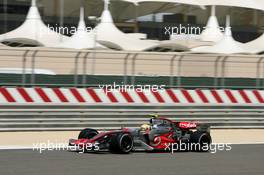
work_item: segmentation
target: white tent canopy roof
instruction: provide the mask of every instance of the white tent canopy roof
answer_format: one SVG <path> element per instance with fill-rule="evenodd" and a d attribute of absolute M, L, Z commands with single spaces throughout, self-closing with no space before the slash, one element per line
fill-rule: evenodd
<path fill-rule="evenodd" d="M 236 54 L 245 53 L 249 53 L 241 47 L 242 44 L 234 40 L 232 36 L 232 33 L 230 25 L 230 19 L 228 16 L 225 32 L 225 34 L 222 40 L 216 43 L 216 44 L 212 46 L 200 47 L 194 48 L 193 47 L 192 52 L 197 53 L 211 53 L 228 54 Z"/>
<path fill-rule="evenodd" d="M 60 42 L 62 39 L 62 41 L 69 38 L 65 36 L 55 32 L 54 31 L 49 29 L 43 22 L 39 13 L 38 9 L 36 5 L 36 0 L 32 0 L 32 3 L 28 13 L 25 21 L 21 26 L 14 30 L 4 34 L 0 35 L 0 40 L 1 42 L 5 41 L 10 42 L 19 42 L 27 44 L 33 44 L 45 46 L 50 46 Z"/>
<path fill-rule="evenodd" d="M 207 5 L 225 6 L 238 7 L 249 8 L 261 10 L 264 10 L 264 5 L 263 0 L 200 0 L 198 1 L 202 4 L 199 5 L 209 6 Z"/>
<path fill-rule="evenodd" d="M 144 40 L 136 39 L 135 37 L 127 35 L 121 31 L 114 25 L 112 17 L 110 12 L 108 8 L 109 2 L 109 0 L 105 0 L 105 7 L 101 17 L 101 21 L 98 25 L 95 30 L 96 30 L 97 38 L 98 42 L 110 48 L 120 49 L 121 50 L 125 50 L 142 51 L 151 49 L 157 46 L 157 43 L 155 42 Z"/>
<path fill-rule="evenodd" d="M 106 48 L 95 41 L 96 39 L 94 31 L 86 31 L 88 30 L 85 23 L 84 16 L 84 9 L 85 8 L 81 7 L 80 12 L 80 18 L 77 30 L 75 34 L 69 39 L 62 43 L 58 45 L 52 46 L 55 47 L 63 48 L 82 49 L 91 49 L 102 48 Z"/>
<path fill-rule="evenodd" d="M 211 12 L 211 16 L 210 16 L 205 29 L 201 34 L 201 40 L 204 41 L 210 41 L 215 42 L 220 41 L 223 37 L 223 33 L 221 32 L 219 24 L 217 18 L 215 14 L 215 6 L 212 6 Z"/>
<path fill-rule="evenodd" d="M 137 4 L 145 2 L 170 2 L 194 5 L 203 6 L 215 6 L 213 5 L 220 6 L 230 6 L 237 7 L 250 8 L 255 9 L 264 10 L 264 3 L 261 1 L 263 0 L 122 0 L 136 4 Z"/>
<path fill-rule="evenodd" d="M 146 16 L 146 15 L 162 13 L 170 13 L 181 12 L 181 5 L 189 6 L 191 8 L 185 9 L 191 12 L 195 10 L 201 6 L 206 6 L 205 3 L 209 6 L 213 5 L 220 6 L 222 5 L 227 6 L 233 5 L 236 7 L 245 7 L 251 8 L 262 9 L 264 1 L 262 0 L 228 0 L 230 1 L 222 0 L 137 0 L 139 1 L 133 0 L 111 0 L 112 5 L 111 8 L 111 13 L 114 19 L 118 21 L 124 21 L 134 19 L 137 17 Z M 85 0 L 84 6 L 87 11 L 89 16 L 99 16 L 103 8 L 103 0 Z M 79 7 L 82 6 L 82 0 L 64 0 L 65 5 L 64 9 L 66 17 L 72 16 L 77 17 L 79 16 Z M 45 9 L 45 14 L 51 16 L 58 15 L 56 8 L 57 6 L 52 7 L 54 8 Z M 46 1 L 42 0 L 41 2 L 43 6 L 48 6 L 51 1 Z M 206 11 L 202 12 L 198 10 L 198 14 L 200 12 L 204 15 L 206 15 Z M 137 2 L 139 2 L 139 6 L 134 5 Z M 59 0 L 56 0 L 58 5 Z"/>

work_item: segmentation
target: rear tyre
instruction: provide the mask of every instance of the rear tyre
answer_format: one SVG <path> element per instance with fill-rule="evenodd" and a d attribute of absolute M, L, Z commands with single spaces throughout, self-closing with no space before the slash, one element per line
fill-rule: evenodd
<path fill-rule="evenodd" d="M 133 150 L 134 143 L 133 138 L 130 134 L 126 133 L 119 133 L 117 134 L 111 138 L 109 146 L 109 150 L 114 153 L 128 154 L 129 153 Z"/>
<path fill-rule="evenodd" d="M 97 135 L 99 132 L 98 131 L 94 129 L 86 128 L 87 129 L 83 129 L 80 133 L 78 137 L 78 139 L 90 139 Z"/>
<path fill-rule="evenodd" d="M 190 151 L 202 152 L 206 152 L 210 151 L 210 147 L 212 140 L 210 134 L 206 132 L 201 132 L 197 131 L 192 134 L 191 135 L 190 139 L 191 147 L 192 150 Z"/>

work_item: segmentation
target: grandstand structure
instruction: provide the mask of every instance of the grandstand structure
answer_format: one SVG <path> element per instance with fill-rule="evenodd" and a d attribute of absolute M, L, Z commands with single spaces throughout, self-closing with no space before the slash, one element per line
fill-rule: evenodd
<path fill-rule="evenodd" d="M 252 48 L 255 43 L 259 43 L 262 37 L 256 40 L 245 44 L 241 43 L 233 44 L 236 42 L 232 39 L 226 43 L 229 37 L 225 37 L 220 28 L 216 14 L 216 6 L 232 6 L 225 1 L 217 2 L 202 1 L 198 3 L 197 1 L 167 1 L 170 3 L 174 2 L 181 5 L 186 4 L 190 6 L 199 6 L 203 8 L 206 4 L 211 6 L 211 15 L 208 20 L 207 24 L 201 33 L 202 34 L 186 34 L 182 35 L 182 29 L 178 30 L 178 27 L 172 27 L 172 30 L 176 28 L 179 34 L 176 34 L 176 40 L 167 41 L 151 40 L 147 38 L 146 34 L 140 33 L 126 34 L 119 30 L 115 24 L 109 8 L 110 2 L 109 0 L 104 0 L 104 8 L 101 13 L 100 18 L 96 18 L 95 28 L 89 32 L 82 32 L 84 28 L 86 28 L 84 17 L 84 9 L 80 17 L 79 23 L 75 33 L 70 39 L 66 35 L 63 26 L 58 26 L 60 30 L 54 30 L 48 26 L 45 25 L 39 12 L 36 0 L 31 0 L 31 7 L 30 7 L 25 20 L 22 25 L 17 28 L 16 29 L 0 35 L 0 42 L 11 45 L 18 44 L 16 45 L 28 46 L 60 47 L 80 49 L 96 49 L 98 44 L 92 44 L 94 43 L 98 43 L 106 48 L 118 50 L 133 51 L 148 51 L 152 50 L 173 51 L 196 51 L 201 46 L 209 45 L 210 46 L 216 46 L 216 51 L 211 51 L 214 49 L 209 49 L 209 52 L 229 54 L 236 53 L 248 53 L 253 54 L 262 53 L 262 49 L 257 46 L 257 49 Z M 264 10 L 264 4 L 258 1 L 253 3 L 247 1 L 241 4 L 236 1 L 232 2 L 233 6 L 251 8 L 257 10 Z M 191 41 L 191 43 L 196 43 L 190 47 L 185 44 L 177 41 L 177 38 L 184 37 L 184 35 L 191 35 L 188 37 L 194 37 Z M 236 47 L 235 51 L 220 49 L 221 47 L 225 47 L 227 43 L 232 47 Z M 147 0 L 141 0 L 139 1 L 128 1 L 136 4 L 138 7 L 139 3 L 148 2 Z M 230 36 L 231 31 L 226 31 L 225 33 Z M 81 9 L 85 7 L 83 1 Z M 167 2 L 164 0 L 156 3 L 163 2 Z M 207 44 L 204 42 L 213 42 Z M 64 23 L 62 19 L 60 23 Z M 96 21 L 100 19 L 100 22 Z M 232 30 L 229 27 L 228 30 Z M 82 40 L 81 42 L 76 42 Z"/>

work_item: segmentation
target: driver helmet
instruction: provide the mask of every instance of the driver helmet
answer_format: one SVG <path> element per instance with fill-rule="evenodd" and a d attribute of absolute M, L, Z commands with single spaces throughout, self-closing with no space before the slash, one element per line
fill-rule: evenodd
<path fill-rule="evenodd" d="M 155 119 L 159 117 L 159 115 L 157 114 L 149 114 L 149 117 L 153 119 Z"/>
<path fill-rule="evenodd" d="M 141 131 L 145 131 L 150 130 L 151 126 L 148 124 L 145 124 L 141 125 L 140 129 Z"/>
<path fill-rule="evenodd" d="M 151 119 L 150 120 L 150 124 L 153 124 L 153 120 L 158 118 L 160 116 L 157 114 L 149 114 L 149 115 Z"/>

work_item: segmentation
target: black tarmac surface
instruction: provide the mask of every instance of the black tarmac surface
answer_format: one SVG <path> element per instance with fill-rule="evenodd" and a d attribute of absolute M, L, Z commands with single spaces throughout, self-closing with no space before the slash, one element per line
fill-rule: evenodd
<path fill-rule="evenodd" d="M 157 175 L 264 175 L 264 145 L 232 145 L 232 150 L 228 151 L 220 151 L 214 154 L 209 153 L 178 152 L 173 154 L 167 153 L 134 153 L 127 155 L 122 155 L 106 153 L 95 154 L 91 153 L 80 154 L 80 153 L 64 151 L 46 151 L 41 154 L 39 152 L 30 150 L 0 150 L 0 175 L 107 175 Z"/>

